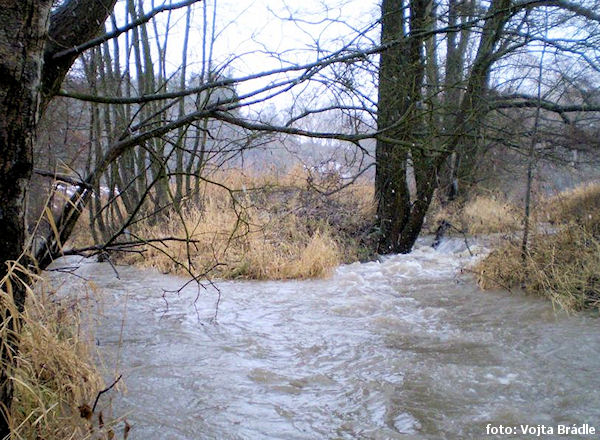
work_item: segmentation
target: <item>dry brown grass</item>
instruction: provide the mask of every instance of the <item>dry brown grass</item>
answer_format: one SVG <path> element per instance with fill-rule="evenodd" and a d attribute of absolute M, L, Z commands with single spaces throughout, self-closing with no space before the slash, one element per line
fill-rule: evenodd
<path fill-rule="evenodd" d="M 478 275 L 478 283 L 483 289 L 494 288 L 522 288 L 528 292 L 546 297 L 559 307 L 567 311 L 577 311 L 586 308 L 600 308 L 600 241 L 583 228 L 574 225 L 564 229 L 553 235 L 541 234 L 532 237 L 532 243 L 523 260 L 520 244 L 508 242 L 492 252 L 489 256 L 476 265 L 475 270 Z"/>
<path fill-rule="evenodd" d="M 148 239 L 163 237 L 186 238 L 190 241 L 171 241 L 164 244 L 153 244 L 141 254 L 120 255 L 117 261 L 153 268 L 165 273 L 208 273 L 212 276 L 224 278 L 279 279 L 325 277 L 341 262 L 348 262 L 363 258 L 367 251 L 366 239 L 373 219 L 373 191 L 371 181 L 361 181 L 328 197 L 314 190 L 312 185 L 329 183 L 310 180 L 304 169 L 296 168 L 281 176 L 271 174 L 253 175 L 236 170 L 218 172 L 210 176 L 211 183 L 203 184 L 199 203 L 187 203 L 179 213 L 171 212 L 162 222 L 138 224 L 130 230 L 137 237 Z"/>
<path fill-rule="evenodd" d="M 433 222 L 428 225 L 430 232 L 434 232 L 439 222 L 444 219 L 449 222 L 458 229 L 470 234 L 506 233 L 515 231 L 521 229 L 521 213 L 517 207 L 500 195 L 478 195 L 466 202 L 460 202 L 454 203 L 445 208 L 433 207 L 434 214 L 432 216 Z"/>
<path fill-rule="evenodd" d="M 544 209 L 550 220 L 557 223 L 558 229 L 553 233 L 541 233 L 533 234 L 526 255 L 522 255 L 520 242 L 506 242 L 478 264 L 475 268 L 481 288 L 522 288 L 526 291 L 547 297 L 560 308 L 569 311 L 600 307 L 600 218 L 597 213 L 600 206 L 600 185 L 588 185 L 553 197 L 543 203 Z"/>
<path fill-rule="evenodd" d="M 25 311 L 21 316 L 20 349 L 16 359 L 16 369 L 10 369 L 14 390 L 14 398 L 10 418 L 12 439 L 76 440 L 91 438 L 98 439 L 111 438 L 112 427 L 107 424 L 100 428 L 97 419 L 98 415 L 85 410 L 91 408 L 97 394 L 104 386 L 102 378 L 95 366 L 90 348 L 94 346 L 88 331 L 84 332 L 79 317 L 79 304 L 72 301 L 59 301 L 42 288 L 43 281 L 38 279 L 36 291 L 29 289 Z M 2 311 L 7 305 L 12 308 L 10 297 L 11 283 L 18 282 L 16 272 L 24 274 L 24 269 L 18 267 L 0 282 L 2 297 Z M 11 330 L 4 326 L 0 335 L 0 340 L 4 343 Z"/>
<path fill-rule="evenodd" d="M 582 225 L 595 225 L 600 223 L 600 183 L 595 182 L 576 187 L 570 190 L 562 192 L 554 196 L 549 198 L 542 203 L 543 218 L 549 222 L 559 224 L 574 223 Z"/>
<path fill-rule="evenodd" d="M 463 210 L 462 217 L 463 223 L 467 228 L 468 232 L 472 234 L 484 234 L 489 233 L 514 231 L 520 229 L 521 225 L 520 214 L 518 210 L 514 205 L 500 197 L 478 196 L 466 204 Z"/>

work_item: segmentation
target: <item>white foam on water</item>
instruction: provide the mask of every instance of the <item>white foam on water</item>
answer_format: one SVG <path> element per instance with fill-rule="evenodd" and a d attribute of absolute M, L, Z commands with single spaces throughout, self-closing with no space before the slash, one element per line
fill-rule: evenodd
<path fill-rule="evenodd" d="M 561 420 L 590 424 L 600 405 L 600 381 L 596 366 L 600 353 L 600 320 L 591 317 L 554 315 L 551 305 L 537 298 L 499 292 L 480 292 L 469 277 L 461 276 L 461 268 L 477 260 L 478 256 L 471 256 L 462 239 L 448 239 L 434 250 L 427 239 L 418 242 L 412 254 L 383 257 L 381 261 L 341 266 L 330 279 L 286 282 L 219 282 L 220 300 L 217 321 L 213 322 L 218 295 L 214 289 L 198 291 L 193 285 L 163 298 L 164 290 L 176 291 L 188 280 L 130 268 L 118 268 L 121 278 L 117 280 L 111 265 L 68 259 L 58 263 L 82 266 L 76 273 L 94 281 L 99 304 L 106 304 L 98 315 L 98 347 L 107 363 L 118 360 L 129 394 L 115 397 L 115 408 L 135 426 L 130 439 L 311 439 L 320 438 L 424 439 L 439 438 L 482 439 L 486 423 L 556 424 Z M 72 294 L 82 294 L 81 279 L 53 273 Z"/>
<path fill-rule="evenodd" d="M 421 427 L 421 425 L 417 419 L 409 413 L 404 412 L 397 415 L 394 419 L 394 426 L 397 431 L 404 434 L 416 434 Z"/>

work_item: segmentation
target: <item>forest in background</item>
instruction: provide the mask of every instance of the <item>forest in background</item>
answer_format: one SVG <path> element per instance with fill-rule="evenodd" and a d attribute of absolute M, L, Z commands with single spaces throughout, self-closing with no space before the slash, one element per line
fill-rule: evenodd
<path fill-rule="evenodd" d="M 448 1 L 386 2 L 373 6 L 368 19 L 347 13 L 350 3 L 293 9 L 289 4 L 270 10 L 267 22 L 283 24 L 282 42 L 289 35 L 305 35 L 305 42 L 277 52 L 258 36 L 252 37 L 272 69 L 254 73 L 242 70 L 240 60 L 257 58 L 253 51 L 230 54 L 217 53 L 231 23 L 225 4 L 206 2 L 146 12 L 142 2 L 118 2 L 103 31 L 113 39 L 100 39 L 78 58 L 41 123 L 35 194 L 29 210 L 34 249 L 41 267 L 62 253 L 77 254 L 148 266 L 193 277 L 198 281 L 206 277 L 285 278 L 323 276 L 341 262 L 364 261 L 386 253 L 409 252 L 423 228 L 431 234 L 449 227 L 449 233 L 504 232 L 520 247 L 519 267 L 526 273 L 530 235 L 551 216 L 548 199 L 559 192 L 596 178 L 597 94 L 594 38 L 597 23 L 591 9 L 569 3 Z M 496 284 L 516 286 L 498 276 Z"/>

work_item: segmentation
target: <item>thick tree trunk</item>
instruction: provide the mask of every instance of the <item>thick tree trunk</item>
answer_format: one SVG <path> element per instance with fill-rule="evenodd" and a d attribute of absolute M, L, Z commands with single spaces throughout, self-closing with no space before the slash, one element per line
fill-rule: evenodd
<path fill-rule="evenodd" d="M 425 35 L 430 23 L 428 19 L 430 0 L 384 0 L 382 4 L 382 43 L 400 42 L 381 54 L 379 79 L 378 114 L 378 128 L 380 132 L 376 147 L 376 196 L 378 205 L 377 220 L 380 234 L 378 253 L 410 252 L 420 232 L 436 186 L 442 166 L 454 151 L 459 158 L 465 140 L 474 138 L 486 113 L 485 95 L 491 66 L 498 55 L 495 51 L 505 25 L 511 14 L 511 0 L 492 0 L 488 9 L 488 17 L 483 26 L 478 48 L 468 79 L 462 81 L 461 66 L 464 55 L 467 35 L 463 33 L 458 44 L 454 34 L 449 35 L 448 71 L 448 93 L 447 100 L 451 101 L 444 114 L 445 133 L 443 147 L 436 150 L 431 148 L 431 134 L 425 130 L 424 117 L 423 87 L 424 67 L 430 61 L 424 58 Z M 412 201 L 408 192 L 406 180 L 407 160 L 412 157 L 416 184 L 416 195 Z M 410 8 L 410 14 L 405 13 L 406 8 Z M 458 2 L 450 2 L 457 7 Z"/>
<path fill-rule="evenodd" d="M 28 264 L 23 255 L 25 248 L 25 200 L 26 190 L 33 170 L 33 148 L 39 115 L 41 73 L 51 1 L 23 0 L 17 2 L 0 1 L 0 197 L 0 275 L 4 280 L 0 317 L 2 329 L 0 352 L 0 404 L 2 408 L 0 416 L 0 438 L 10 435 L 8 419 L 13 393 L 11 374 L 14 364 L 14 355 L 18 347 L 19 312 L 23 310 L 26 294 L 23 284 L 17 280 L 13 270 L 15 261 Z M 6 293 L 12 289 L 12 298 Z"/>
<path fill-rule="evenodd" d="M 377 201 L 377 223 L 379 231 L 378 253 L 383 254 L 400 252 L 405 253 L 410 251 L 420 230 L 422 203 L 411 203 L 407 177 L 409 154 L 415 145 L 419 147 L 422 128 L 422 88 L 425 70 L 423 57 L 424 37 L 418 32 L 427 25 L 429 0 L 414 0 L 407 2 L 400 0 L 384 0 L 382 4 L 382 44 L 398 41 L 403 41 L 381 54 L 378 97 L 378 130 L 383 134 L 377 139 L 376 150 L 376 163 L 375 194 Z M 405 36 L 406 28 L 405 7 L 410 7 L 409 34 Z"/>
<path fill-rule="evenodd" d="M 377 201 L 377 221 L 379 232 L 378 253 L 383 254 L 394 252 L 397 239 L 407 218 L 410 199 L 406 179 L 407 150 L 404 145 L 395 144 L 394 140 L 402 138 L 406 124 L 401 124 L 407 115 L 410 104 L 407 98 L 406 83 L 408 79 L 403 69 L 409 63 L 406 59 L 406 45 L 402 44 L 382 53 L 379 72 L 378 111 L 377 117 L 379 130 L 385 130 L 385 141 L 381 136 L 376 142 L 376 162 L 375 194 Z M 387 43 L 404 38 L 404 0 L 384 0 L 382 4 L 382 45 Z"/>
<path fill-rule="evenodd" d="M 16 267 L 16 262 L 29 270 L 31 261 L 26 246 L 25 208 L 26 192 L 33 169 L 33 150 L 40 113 L 56 92 L 77 54 L 56 58 L 55 54 L 66 47 L 74 47 L 95 35 L 116 0 L 68 0 L 51 15 L 52 0 L 0 0 L 0 277 L 3 281 L 0 308 L 0 402 L 0 439 L 10 436 L 9 417 L 13 394 L 12 375 L 19 346 L 19 334 L 20 314 L 23 310 L 26 298 L 26 286 L 31 285 L 31 279 Z"/>

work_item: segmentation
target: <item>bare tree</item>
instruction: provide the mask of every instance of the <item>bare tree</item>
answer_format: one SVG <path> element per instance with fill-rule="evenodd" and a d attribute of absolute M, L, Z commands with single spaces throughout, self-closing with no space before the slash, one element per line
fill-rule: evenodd
<path fill-rule="evenodd" d="M 511 17 L 510 0 L 493 0 L 481 19 L 480 38 L 473 62 L 465 81 L 461 99 L 451 120 L 444 118 L 445 132 L 437 134 L 434 128 L 427 129 L 425 115 L 429 112 L 436 112 L 435 102 L 431 100 L 426 101 L 424 96 L 425 66 L 435 62 L 435 58 L 426 59 L 424 49 L 428 35 L 432 32 L 430 17 L 431 1 L 384 1 L 382 5 L 382 45 L 396 40 L 403 42 L 381 54 L 379 77 L 378 131 L 386 134 L 378 137 L 377 158 L 376 195 L 378 202 L 378 222 L 380 237 L 378 249 L 380 253 L 409 252 L 419 234 L 436 186 L 438 173 L 448 157 L 455 152 L 463 140 L 473 136 L 485 115 L 485 94 L 492 65 L 499 55 L 498 44 L 503 36 L 503 29 Z M 414 172 L 416 195 L 411 199 L 407 173 L 410 163 Z M 451 53 L 457 48 L 450 42 Z M 454 67 L 455 60 L 449 66 Z M 438 142 L 431 141 L 437 137 Z"/>
<path fill-rule="evenodd" d="M 400 1 L 382 2 L 382 46 L 389 46 L 381 55 L 379 79 L 376 194 L 378 202 L 379 253 L 409 252 L 420 230 L 435 188 L 441 184 L 446 194 L 443 198 L 452 199 L 456 196 L 459 179 L 467 180 L 474 174 L 491 139 L 526 147 L 538 129 L 527 128 L 518 140 L 508 126 L 500 129 L 491 122 L 507 109 L 540 108 L 543 113 L 555 113 L 562 130 L 572 131 L 577 112 L 597 113 L 597 107 L 584 102 L 567 104 L 556 92 L 566 76 L 552 73 L 554 67 L 542 69 L 546 84 L 542 100 L 529 92 L 528 87 L 538 78 L 540 57 L 534 55 L 541 41 L 552 49 L 552 55 L 564 65 L 578 59 L 579 70 L 598 71 L 596 47 L 587 43 L 598 36 L 598 17 L 593 11 L 595 1 L 576 5 L 569 2 L 520 1 L 460 2 Z M 580 28 L 580 38 L 563 37 L 567 26 Z M 530 69 L 521 63 L 526 56 L 531 60 Z M 550 20 L 540 20 L 545 10 L 549 11 Z M 534 113 L 527 116 L 530 121 L 537 120 Z M 411 184 L 415 186 L 414 194 L 410 190 Z"/>

